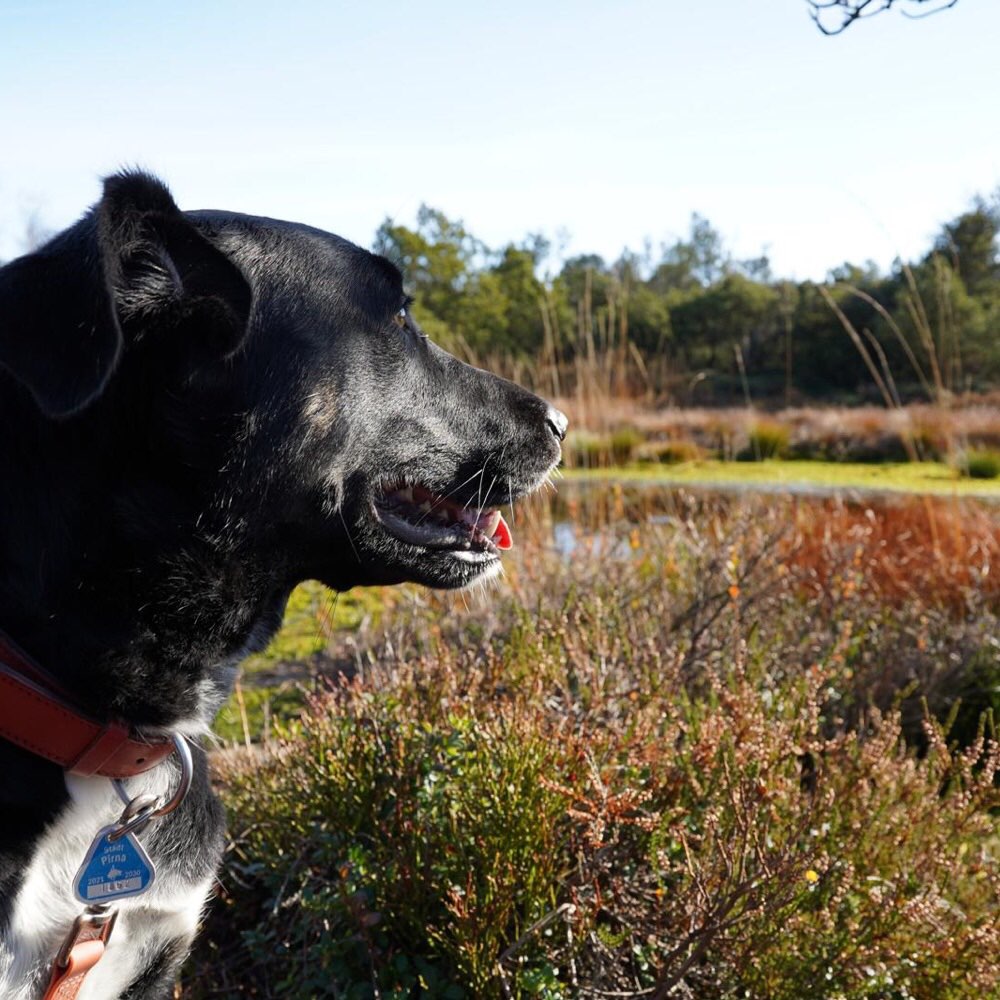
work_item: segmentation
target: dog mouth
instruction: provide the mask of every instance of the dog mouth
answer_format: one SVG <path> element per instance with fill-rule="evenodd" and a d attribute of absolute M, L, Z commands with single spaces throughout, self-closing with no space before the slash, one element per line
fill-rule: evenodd
<path fill-rule="evenodd" d="M 512 534 L 500 511 L 492 507 L 479 508 L 461 504 L 420 485 L 402 485 L 385 488 L 374 500 L 375 515 L 384 529 L 398 540 L 425 549 L 454 554 L 458 559 L 490 560 L 499 558 L 499 553 L 512 547 Z"/>

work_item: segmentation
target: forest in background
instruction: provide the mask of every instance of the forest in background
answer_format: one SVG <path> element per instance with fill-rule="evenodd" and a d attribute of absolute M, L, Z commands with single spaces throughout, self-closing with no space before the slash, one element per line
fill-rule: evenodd
<path fill-rule="evenodd" d="M 734 256 L 711 221 L 693 212 L 687 235 L 656 246 L 648 240 L 640 250 L 624 249 L 615 261 L 590 253 L 563 258 L 547 236 L 535 232 L 500 247 L 490 247 L 458 219 L 422 204 L 412 227 L 387 218 L 377 230 L 372 248 L 400 266 L 413 301 L 412 312 L 428 336 L 469 362 L 494 370 L 555 398 L 631 399 L 655 406 L 710 407 L 748 404 L 766 410 L 806 404 L 841 405 L 929 403 L 948 405 L 1000 389 L 1000 187 L 989 197 L 976 197 L 966 211 L 941 226 L 921 258 L 896 262 L 884 273 L 872 260 L 833 267 L 824 282 L 787 280 L 774 275 L 767 253 L 745 259 Z M 26 223 L 23 241 L 26 252 L 45 242 L 51 235 L 34 215 Z"/>
<path fill-rule="evenodd" d="M 500 371 L 559 398 L 575 394 L 582 379 L 613 396 L 646 398 L 650 403 L 707 406 L 746 402 L 775 407 L 808 401 L 847 404 L 886 400 L 887 393 L 904 402 L 935 401 L 991 391 L 1000 379 L 1000 341 L 995 334 L 1000 320 L 1000 192 L 975 199 L 966 211 L 942 226 L 923 256 L 912 262 L 897 261 L 886 274 L 873 263 L 846 263 L 832 270 L 825 282 L 783 280 L 773 275 L 767 255 L 738 260 L 709 221 L 694 213 L 688 235 L 671 243 L 625 251 L 613 262 L 591 253 L 568 258 L 555 268 L 551 242 L 537 233 L 499 248 L 490 248 L 460 221 L 423 205 L 412 228 L 387 219 L 375 234 L 374 249 L 400 264 L 414 299 L 413 313 L 430 337 L 469 360 Z"/>

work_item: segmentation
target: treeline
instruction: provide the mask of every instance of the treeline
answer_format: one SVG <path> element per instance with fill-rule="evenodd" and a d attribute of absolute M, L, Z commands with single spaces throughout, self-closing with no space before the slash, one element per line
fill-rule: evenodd
<path fill-rule="evenodd" d="M 710 222 L 694 214 L 688 237 L 654 251 L 625 252 L 614 262 L 589 254 L 567 259 L 554 275 L 545 266 L 552 260 L 550 242 L 537 234 L 495 250 L 438 210 L 422 206 L 413 229 L 388 220 L 378 230 L 374 248 L 400 263 L 415 297 L 414 315 L 433 338 L 473 360 L 498 367 L 557 395 L 578 391 L 581 379 L 598 380 L 606 391 L 693 404 L 729 403 L 750 393 L 755 401 L 792 402 L 806 398 L 850 402 L 890 395 L 902 400 L 988 390 L 1000 383 L 1000 265 L 997 242 L 1000 231 L 1000 199 L 979 199 L 941 230 L 923 257 L 882 274 L 874 264 L 846 264 L 832 271 L 825 283 L 787 281 L 773 277 L 767 257 L 735 260 Z"/>

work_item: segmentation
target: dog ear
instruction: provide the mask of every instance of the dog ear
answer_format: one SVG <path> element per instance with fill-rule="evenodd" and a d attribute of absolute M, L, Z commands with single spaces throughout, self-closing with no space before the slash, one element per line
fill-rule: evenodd
<path fill-rule="evenodd" d="M 245 335 L 251 306 L 251 288 L 235 264 L 203 237 L 177 207 L 165 185 L 149 175 L 130 171 L 105 180 L 104 196 L 92 214 L 90 224 L 96 227 L 96 253 L 80 224 L 37 251 L 0 268 L 0 364 L 28 388 L 45 416 L 65 418 L 76 414 L 101 395 L 118 362 L 125 338 L 136 341 L 167 326 L 190 341 L 179 347 L 197 360 L 228 355 L 239 348 Z"/>
<path fill-rule="evenodd" d="M 30 391 L 42 412 L 51 417 L 67 417 L 82 409 L 102 391 L 115 366 L 121 350 L 121 337 L 95 253 L 86 254 L 78 238 L 71 231 L 53 240 L 42 249 L 18 259 L 0 269 L 0 364 Z"/>
<path fill-rule="evenodd" d="M 136 340 L 165 328 L 184 341 L 176 346 L 196 361 L 229 355 L 240 347 L 246 334 L 252 298 L 250 287 L 239 268 L 222 252 L 211 244 L 179 210 L 162 182 L 144 173 L 128 172 L 107 178 L 98 212 L 98 238 L 106 280 L 118 320 L 127 338 Z"/>

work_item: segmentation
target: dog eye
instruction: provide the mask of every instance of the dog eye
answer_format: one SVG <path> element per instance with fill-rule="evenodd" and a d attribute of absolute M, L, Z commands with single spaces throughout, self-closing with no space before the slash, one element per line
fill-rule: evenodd
<path fill-rule="evenodd" d="M 400 308 L 393 318 L 393 322 L 398 326 L 403 329 L 407 328 L 408 323 L 407 310 L 405 306 Z"/>

